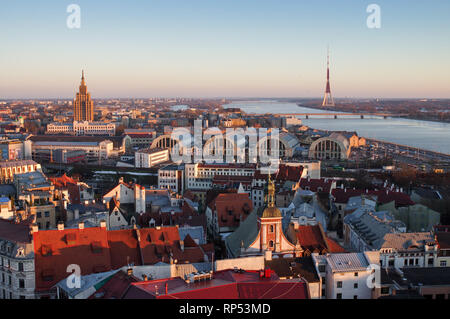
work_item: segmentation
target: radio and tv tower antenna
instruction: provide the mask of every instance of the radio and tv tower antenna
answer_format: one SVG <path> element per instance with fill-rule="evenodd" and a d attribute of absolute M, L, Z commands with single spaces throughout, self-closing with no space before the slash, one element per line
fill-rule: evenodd
<path fill-rule="evenodd" d="M 335 106 L 335 104 L 333 98 L 331 94 L 330 82 L 329 77 L 330 79 L 329 64 L 329 47 L 327 50 L 327 79 L 325 92 L 323 101 L 322 106 Z"/>

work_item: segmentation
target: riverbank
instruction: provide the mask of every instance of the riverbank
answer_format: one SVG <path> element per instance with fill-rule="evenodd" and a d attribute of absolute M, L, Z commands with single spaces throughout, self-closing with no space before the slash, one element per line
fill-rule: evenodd
<path fill-rule="evenodd" d="M 312 128 L 330 131 L 355 131 L 361 136 L 378 140 L 390 142 L 435 152 L 446 154 L 450 154 L 450 145 L 447 140 L 450 135 L 450 124 L 448 123 L 417 120 L 398 118 L 340 118 L 336 119 L 332 118 L 311 118 L 302 120 L 303 124 Z M 262 101 L 234 101 L 231 103 L 222 105 L 225 108 L 239 108 L 248 114 L 266 114 L 270 113 L 274 114 L 297 113 L 326 113 L 330 111 L 322 109 L 315 109 L 297 105 L 297 102 L 280 102 L 276 100 L 264 100 Z"/>
<path fill-rule="evenodd" d="M 304 105 L 301 103 L 295 103 L 300 107 L 305 107 L 316 110 L 327 111 L 346 113 L 354 113 L 356 112 L 351 112 L 348 110 L 343 110 L 339 108 L 315 106 L 311 105 Z M 446 120 L 440 120 L 436 119 L 424 118 L 423 117 L 410 115 L 411 116 L 405 116 L 397 117 L 401 119 L 416 120 L 431 122 L 440 123 L 450 124 L 450 119 Z M 381 110 L 376 112 L 380 113 L 387 113 L 395 115 L 394 113 Z M 368 113 L 372 113 L 368 111 L 360 110 L 362 111 L 357 111 L 359 112 Z"/>

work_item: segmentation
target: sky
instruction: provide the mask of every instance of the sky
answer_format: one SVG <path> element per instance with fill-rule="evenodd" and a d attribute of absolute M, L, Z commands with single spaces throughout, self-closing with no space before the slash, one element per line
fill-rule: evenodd
<path fill-rule="evenodd" d="M 328 0 L 128 0 L 58 0 L 48 1 L 2 0 L 0 14 L 0 98 L 72 98 L 79 86 L 82 68 L 84 69 L 88 88 L 93 98 L 136 97 L 321 97 L 325 88 L 327 46 L 331 53 L 331 89 L 334 97 L 421 98 L 450 98 L 450 1 L 446 0 Z M 367 6 L 372 3 L 379 5 L 381 12 L 381 28 L 367 28 Z M 73 3 L 80 5 L 80 28 L 67 28 L 67 6 Z"/>

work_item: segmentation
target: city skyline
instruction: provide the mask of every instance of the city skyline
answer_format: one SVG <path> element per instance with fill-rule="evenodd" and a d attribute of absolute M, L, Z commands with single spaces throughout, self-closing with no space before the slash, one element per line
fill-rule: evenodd
<path fill-rule="evenodd" d="M 89 76 L 91 89 L 95 98 L 198 97 L 264 97 L 322 97 L 326 71 L 326 47 L 330 45 L 333 94 L 334 98 L 449 98 L 450 77 L 449 42 L 444 40 L 450 24 L 446 16 L 450 5 L 447 1 L 435 1 L 431 7 L 425 1 L 378 1 L 381 11 L 381 29 L 369 29 L 366 24 L 368 2 L 337 3 L 322 1 L 313 4 L 300 1 L 285 1 L 283 7 L 273 1 L 212 3 L 207 1 L 198 1 L 188 4 L 182 2 L 130 4 L 78 1 L 81 11 L 81 29 L 70 29 L 66 26 L 68 2 L 61 3 L 24 1 L 20 7 L 14 3 L 5 4 L 0 16 L 1 23 L 8 27 L 2 28 L 2 43 L 6 49 L 0 64 L 3 71 L 0 80 L 0 99 L 21 98 L 72 98 L 78 86 L 77 76 L 82 68 Z"/>

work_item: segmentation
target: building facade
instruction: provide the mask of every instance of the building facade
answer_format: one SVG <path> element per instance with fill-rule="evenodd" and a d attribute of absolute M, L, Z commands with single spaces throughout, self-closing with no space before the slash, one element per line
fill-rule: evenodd
<path fill-rule="evenodd" d="M 90 122 L 94 121 L 94 108 L 90 93 L 87 92 L 87 87 L 85 81 L 84 75 L 84 71 L 82 71 L 81 85 L 79 87 L 79 92 L 77 93 L 73 103 L 74 107 L 74 121 L 88 121 Z"/>

